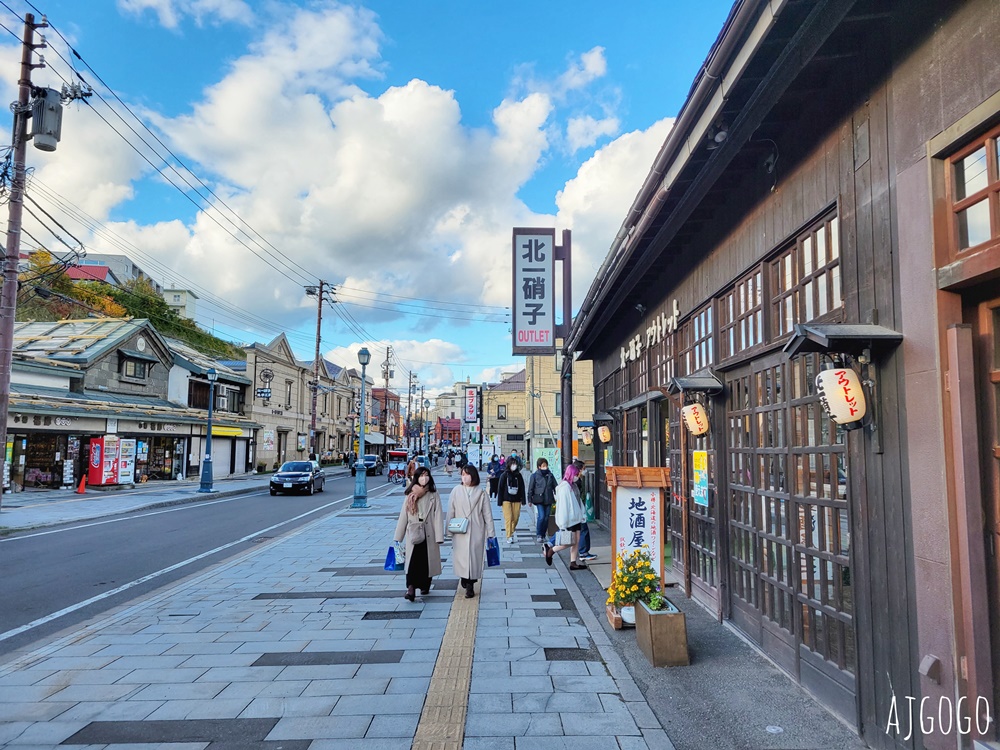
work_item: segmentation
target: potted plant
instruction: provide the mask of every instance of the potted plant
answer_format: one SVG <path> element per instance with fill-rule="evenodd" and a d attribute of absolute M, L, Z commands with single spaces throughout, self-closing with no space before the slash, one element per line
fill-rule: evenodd
<path fill-rule="evenodd" d="M 609 621 L 616 630 L 626 625 L 634 625 L 636 621 L 634 612 L 636 603 L 656 590 L 658 576 L 654 573 L 649 553 L 644 548 L 635 550 L 628 554 L 619 554 L 611 584 L 608 589 L 607 610 Z"/>
<path fill-rule="evenodd" d="M 654 667 L 688 665 L 690 661 L 688 652 L 685 615 L 662 594 L 658 588 L 638 601 L 635 612 L 636 636 L 639 647 Z"/>

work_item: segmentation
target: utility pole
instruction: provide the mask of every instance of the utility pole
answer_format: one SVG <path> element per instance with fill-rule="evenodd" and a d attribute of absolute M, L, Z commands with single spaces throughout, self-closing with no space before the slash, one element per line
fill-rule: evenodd
<path fill-rule="evenodd" d="M 419 444 L 419 452 L 423 452 L 424 433 L 426 432 L 426 420 L 427 418 L 424 394 L 424 387 L 421 385 L 421 395 L 419 403 L 422 408 L 422 413 L 421 434 Z"/>
<path fill-rule="evenodd" d="M 412 452 L 412 437 L 411 433 L 412 413 L 412 398 L 415 387 L 414 383 L 415 377 L 414 373 L 410 371 L 408 382 L 408 392 L 407 415 L 406 429 L 407 447 L 408 452 Z"/>
<path fill-rule="evenodd" d="M 318 449 L 317 422 L 317 405 L 319 385 L 322 312 L 326 282 L 320 279 L 318 287 L 311 286 L 305 287 L 306 295 L 317 297 L 317 316 L 313 381 L 311 389 L 310 445 L 314 461 L 318 459 L 319 453 Z"/>
<path fill-rule="evenodd" d="M 386 358 L 383 364 L 383 374 L 385 385 L 383 400 L 383 427 L 382 431 L 383 437 L 383 447 L 384 457 L 387 458 L 388 422 L 388 398 L 390 378 L 394 376 L 394 372 L 390 368 L 390 359 L 392 352 L 392 347 L 387 345 L 386 354 Z"/>
<path fill-rule="evenodd" d="M 17 267 L 19 256 L 26 168 L 27 120 L 30 113 L 31 71 L 35 66 L 31 61 L 34 50 L 45 45 L 34 45 L 34 29 L 48 26 L 44 22 L 36 27 L 33 14 L 27 13 L 25 17 L 22 45 L 20 76 L 18 83 L 18 100 L 14 114 L 12 146 L 13 174 L 9 197 L 9 216 L 2 275 L 3 281 L 0 293 L 0 467 L 4 467 L 6 462 L 7 428 L 9 408 L 16 299 L 18 282 Z M 2 505 L 2 474 L 0 474 L 0 508 Z"/>

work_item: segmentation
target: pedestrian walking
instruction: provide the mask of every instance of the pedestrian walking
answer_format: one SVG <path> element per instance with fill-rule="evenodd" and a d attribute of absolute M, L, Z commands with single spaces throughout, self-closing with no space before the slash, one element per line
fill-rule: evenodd
<path fill-rule="evenodd" d="M 588 521 L 584 520 L 581 526 L 579 542 L 578 548 L 579 552 L 578 559 L 585 562 L 596 560 L 598 556 L 591 552 L 591 538 Z M 573 463 L 579 471 L 578 479 L 575 484 L 585 510 L 585 517 L 586 519 L 586 504 L 583 503 L 584 491 L 583 472 L 585 465 L 580 459 L 574 458 Z"/>
<path fill-rule="evenodd" d="M 503 470 L 503 467 L 496 454 L 493 454 L 491 459 L 487 466 L 487 472 L 489 479 L 489 491 L 491 499 L 496 499 L 498 491 L 498 483 L 499 477 Z"/>
<path fill-rule="evenodd" d="M 567 468 L 561 481 L 556 488 L 555 495 L 556 506 L 555 519 L 561 533 L 570 532 L 571 538 L 568 543 L 551 546 L 546 542 L 543 546 L 543 554 L 547 564 L 551 565 L 554 554 L 569 547 L 571 560 L 569 570 L 586 570 L 587 565 L 578 561 L 579 532 L 586 519 L 586 512 L 575 485 L 580 470 L 575 463 L 571 463 Z"/>
<path fill-rule="evenodd" d="M 536 514 L 536 542 L 542 544 L 548 536 L 548 523 L 557 485 L 557 481 L 549 469 L 548 461 L 544 458 L 539 458 L 536 463 L 537 470 L 531 475 L 528 483 L 527 498 L 529 503 L 534 506 Z"/>
<path fill-rule="evenodd" d="M 499 478 L 497 504 L 502 508 L 505 524 L 506 542 L 511 545 L 520 515 L 521 509 L 526 501 L 525 483 L 520 473 L 520 468 L 517 458 L 512 455 L 508 460 L 504 471 Z"/>
<path fill-rule="evenodd" d="M 449 454 L 445 464 L 445 470 L 446 474 L 450 477 L 453 472 L 455 464 L 455 460 L 453 455 Z"/>
<path fill-rule="evenodd" d="M 454 572 L 464 589 L 466 598 L 474 598 L 474 584 L 482 578 L 486 541 L 496 535 L 488 496 L 480 485 L 479 472 L 473 465 L 466 465 L 461 472 L 461 485 L 453 489 L 448 499 L 449 507 L 446 520 L 446 533 L 452 538 L 452 559 Z M 467 528 L 464 532 L 457 530 L 463 525 Z"/>
<path fill-rule="evenodd" d="M 429 593 L 433 577 L 440 574 L 442 569 L 440 547 L 443 542 L 442 509 L 440 497 L 437 491 L 429 468 L 422 466 L 416 470 L 413 483 L 408 491 L 406 499 L 401 509 L 393 541 L 400 543 L 406 540 L 405 567 L 407 589 L 404 597 L 411 602 L 415 600 L 415 589 L 420 588 L 422 596 Z"/>

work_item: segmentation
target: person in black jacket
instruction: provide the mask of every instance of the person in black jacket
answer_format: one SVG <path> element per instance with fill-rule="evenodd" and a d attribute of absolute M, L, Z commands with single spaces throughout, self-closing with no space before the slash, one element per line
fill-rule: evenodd
<path fill-rule="evenodd" d="M 512 456 L 507 460 L 506 466 L 498 481 L 498 505 L 502 508 L 503 512 L 507 544 L 512 543 L 515 530 L 520 516 L 521 508 L 526 502 L 525 484 L 520 472 L 520 466 L 516 457 Z"/>
<path fill-rule="evenodd" d="M 547 460 L 543 458 L 539 458 L 536 463 L 537 469 L 531 476 L 528 483 L 527 496 L 527 501 L 535 507 L 537 516 L 536 523 L 536 541 L 540 544 L 545 542 L 547 538 L 548 523 L 557 482 L 550 470 Z"/>

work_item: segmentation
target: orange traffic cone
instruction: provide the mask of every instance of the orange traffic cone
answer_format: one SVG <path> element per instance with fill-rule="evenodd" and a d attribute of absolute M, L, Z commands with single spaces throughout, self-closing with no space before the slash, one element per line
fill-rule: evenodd
<path fill-rule="evenodd" d="M 86 476 L 83 476 L 75 493 L 76 494 L 85 494 L 86 481 Z"/>

